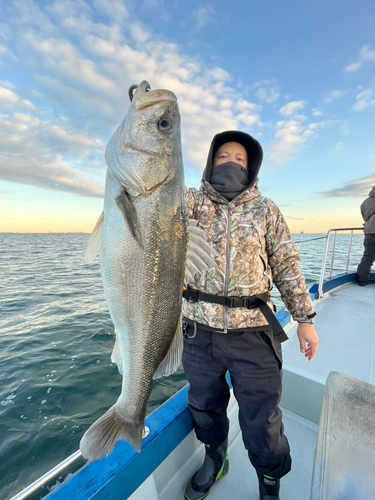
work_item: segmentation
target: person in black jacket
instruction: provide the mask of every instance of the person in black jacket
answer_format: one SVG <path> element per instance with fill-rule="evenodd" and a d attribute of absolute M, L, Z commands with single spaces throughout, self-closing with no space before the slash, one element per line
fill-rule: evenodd
<path fill-rule="evenodd" d="M 362 258 L 357 270 L 357 279 L 359 286 L 365 286 L 371 283 L 369 279 L 369 275 L 371 267 L 375 259 L 375 185 L 370 192 L 368 197 L 361 205 L 361 213 L 365 222 L 364 227 L 365 238 L 364 239 L 364 244 L 365 250 Z"/>

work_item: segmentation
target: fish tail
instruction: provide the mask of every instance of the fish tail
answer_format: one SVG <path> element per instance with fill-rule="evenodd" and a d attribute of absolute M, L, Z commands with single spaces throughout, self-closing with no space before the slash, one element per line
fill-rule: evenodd
<path fill-rule="evenodd" d="M 141 448 L 142 433 L 144 428 L 144 423 L 138 424 L 124 421 L 118 414 L 116 410 L 116 405 L 114 405 L 87 430 L 80 441 L 80 449 L 83 456 L 90 461 L 99 459 L 110 454 L 118 440 L 121 439 L 128 441 L 140 452 Z"/>

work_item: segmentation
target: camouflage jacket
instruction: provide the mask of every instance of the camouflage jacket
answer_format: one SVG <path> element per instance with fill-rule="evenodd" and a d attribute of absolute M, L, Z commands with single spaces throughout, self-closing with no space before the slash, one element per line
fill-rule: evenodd
<path fill-rule="evenodd" d="M 256 184 L 243 192 L 230 202 L 215 190 L 207 181 L 203 180 L 200 191 L 194 188 L 186 189 L 186 201 L 188 216 L 198 221 L 197 225 L 205 231 L 208 239 L 220 256 L 215 258 L 218 267 L 195 274 L 194 281 L 188 283 L 191 287 L 210 294 L 234 296 L 250 296 L 269 291 L 274 282 L 287 308 L 295 320 L 305 321 L 314 313 L 311 299 L 306 287 L 304 278 L 299 269 L 298 263 L 300 256 L 293 243 L 286 223 L 277 206 L 270 200 L 261 195 Z M 267 321 L 259 309 L 232 308 L 202 301 L 190 303 L 183 299 L 183 315 L 191 320 L 220 330 L 250 328 L 268 325 Z M 273 310 L 272 300 L 268 300 L 268 305 Z"/>

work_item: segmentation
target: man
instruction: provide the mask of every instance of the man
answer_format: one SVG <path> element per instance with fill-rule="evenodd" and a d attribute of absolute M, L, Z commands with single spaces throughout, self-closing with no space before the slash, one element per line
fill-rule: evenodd
<path fill-rule="evenodd" d="M 280 410 L 282 350 L 279 342 L 287 338 L 274 316 L 269 291 L 275 282 L 288 309 L 299 324 L 297 331 L 302 352 L 310 361 L 315 354 L 319 340 L 312 324 L 315 315 L 305 281 L 298 268 L 299 255 L 292 242 L 288 228 L 279 210 L 272 201 L 261 196 L 257 184 L 263 153 L 260 144 L 250 135 L 236 131 L 228 131 L 216 135 L 212 142 L 203 176 L 201 190 L 187 189 L 186 198 L 189 217 L 196 219 L 220 257 L 216 258 L 217 268 L 197 273 L 185 292 L 183 301 L 184 333 L 183 365 L 190 385 L 188 402 L 192 415 L 197 438 L 205 444 L 206 454 L 202 467 L 194 474 L 185 491 L 185 499 L 200 500 L 206 497 L 214 483 L 228 472 L 229 465 L 227 451 L 229 422 L 226 413 L 229 397 L 229 389 L 224 376 L 229 370 L 235 397 L 239 405 L 239 420 L 245 446 L 258 475 L 260 500 L 279 500 L 280 478 L 289 472 L 291 465 L 288 442 L 284 434 Z"/>
<path fill-rule="evenodd" d="M 364 228 L 365 237 L 364 240 L 364 244 L 365 250 L 362 258 L 357 270 L 357 279 L 359 286 L 365 286 L 371 283 L 369 279 L 369 275 L 371 267 L 375 259 L 375 185 L 370 192 L 368 198 L 362 203 L 360 208 L 363 219 L 365 221 Z"/>

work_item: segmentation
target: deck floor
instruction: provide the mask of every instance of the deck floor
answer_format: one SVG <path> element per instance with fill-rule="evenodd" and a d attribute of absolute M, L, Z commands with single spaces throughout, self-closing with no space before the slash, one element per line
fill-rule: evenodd
<path fill-rule="evenodd" d="M 315 323 L 315 328 L 320 338 L 317 354 L 310 363 L 300 353 L 298 340 L 295 334 L 296 326 L 289 333 L 291 340 L 285 343 L 284 358 L 284 363 L 326 379 L 330 372 L 335 370 L 375 385 L 375 283 L 361 288 L 353 282 L 332 291 L 332 292 L 322 300 L 317 302 L 315 308 L 317 312 L 317 317 Z"/>

